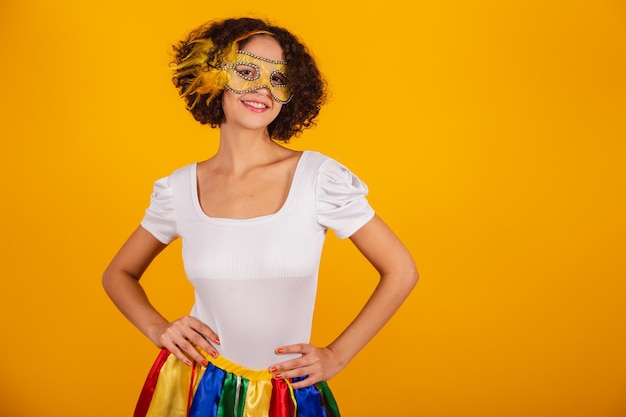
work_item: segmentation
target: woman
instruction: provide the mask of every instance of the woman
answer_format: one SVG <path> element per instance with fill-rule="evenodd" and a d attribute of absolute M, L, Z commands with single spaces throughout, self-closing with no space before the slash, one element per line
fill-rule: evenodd
<path fill-rule="evenodd" d="M 174 82 L 196 120 L 220 129 L 219 149 L 211 159 L 186 166 L 155 182 L 151 203 L 140 225 L 118 252 L 103 275 L 103 287 L 122 313 L 162 351 L 149 375 L 134 416 L 240 416 L 294 416 L 339 416 L 338 408 L 325 381 L 337 374 L 391 318 L 417 282 L 416 266 L 403 244 L 375 213 L 366 200 L 367 187 L 344 166 L 317 152 L 291 150 L 279 145 L 313 125 L 325 98 L 325 85 L 313 59 L 302 44 L 289 32 L 260 20 L 244 18 L 211 23 L 194 31 L 175 48 Z M 318 269 L 324 237 L 329 227 L 341 238 L 349 238 L 380 273 L 380 283 L 354 321 L 327 347 L 309 345 Z M 185 272 L 194 286 L 196 299 L 190 315 L 170 322 L 151 305 L 138 280 L 156 256 L 177 237 L 182 238 Z"/>

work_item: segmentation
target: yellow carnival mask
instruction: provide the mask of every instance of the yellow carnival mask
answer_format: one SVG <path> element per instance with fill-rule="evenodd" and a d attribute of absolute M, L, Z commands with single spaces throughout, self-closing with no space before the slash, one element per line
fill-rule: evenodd
<path fill-rule="evenodd" d="M 293 96 L 290 90 L 287 80 L 287 62 L 273 60 L 261 57 L 242 50 L 238 50 L 235 62 L 227 64 L 225 68 L 228 78 L 225 87 L 237 94 L 243 94 L 263 88 L 267 88 L 270 92 L 275 101 L 284 104 L 288 103 Z"/>

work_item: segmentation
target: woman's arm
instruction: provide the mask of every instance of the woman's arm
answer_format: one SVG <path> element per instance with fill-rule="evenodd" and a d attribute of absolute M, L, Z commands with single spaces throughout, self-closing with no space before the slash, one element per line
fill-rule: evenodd
<path fill-rule="evenodd" d="M 293 388 L 301 388 L 323 380 L 327 380 L 339 372 L 375 335 L 390 319 L 410 293 L 418 280 L 418 274 L 414 261 L 406 248 L 394 233 L 379 217 L 375 217 L 354 234 L 350 239 L 380 274 L 380 281 L 361 311 L 337 339 L 325 348 L 317 348 L 309 344 L 297 344 L 278 348 L 276 353 L 302 353 L 302 357 L 280 363 L 269 368 L 279 378 L 289 378 L 308 375 L 308 378 L 293 384 Z"/>
<path fill-rule="evenodd" d="M 104 289 L 122 314 L 157 346 L 161 348 L 165 348 L 186 364 L 191 365 L 190 359 L 206 365 L 206 361 L 194 346 L 198 346 L 216 358 L 217 353 L 208 341 L 219 344 L 218 336 L 208 327 L 193 317 L 186 316 L 171 323 L 162 316 L 152 305 L 139 281 L 145 271 L 154 259 L 166 246 L 158 240 L 144 228 L 138 227 L 132 234 L 112 260 L 103 274 L 102 281 Z"/>

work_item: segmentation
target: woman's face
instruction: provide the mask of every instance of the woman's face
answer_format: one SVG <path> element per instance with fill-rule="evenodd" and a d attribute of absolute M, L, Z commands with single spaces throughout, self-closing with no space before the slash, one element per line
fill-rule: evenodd
<path fill-rule="evenodd" d="M 244 65 L 236 66 L 231 70 L 235 92 L 232 87 L 226 88 L 223 95 L 222 103 L 225 116 L 225 125 L 236 125 L 248 129 L 256 129 L 265 128 L 278 116 L 283 104 L 275 99 L 270 88 L 281 98 L 286 97 L 282 92 L 285 87 L 279 85 L 287 79 L 281 77 L 281 72 L 285 72 L 284 65 L 271 63 L 283 60 L 283 52 L 278 42 L 271 35 L 255 35 L 247 41 L 241 49 L 247 53 L 244 57 L 251 57 L 248 61 L 251 65 Z M 252 83 L 245 84 L 245 79 L 240 76 L 252 78 L 256 76 L 260 77 L 256 84 Z M 248 88 L 252 87 L 254 91 L 244 92 L 237 90 L 237 85 L 244 85 Z M 260 74 L 253 74 L 255 67 L 261 69 Z"/>

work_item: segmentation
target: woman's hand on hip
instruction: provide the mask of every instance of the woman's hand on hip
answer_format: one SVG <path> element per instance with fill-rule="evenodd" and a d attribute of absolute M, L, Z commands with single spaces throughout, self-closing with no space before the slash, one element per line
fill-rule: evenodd
<path fill-rule="evenodd" d="M 301 357 L 284 361 L 270 367 L 269 370 L 276 379 L 287 379 L 297 377 L 306 377 L 305 379 L 291 384 L 294 389 L 303 388 L 314 384 L 321 381 L 326 381 L 338 373 L 343 367 L 339 362 L 332 350 L 328 348 L 319 348 L 312 345 L 303 343 L 280 347 L 276 349 L 276 354 L 302 354 Z"/>
<path fill-rule="evenodd" d="M 181 361 L 190 367 L 193 360 L 206 366 L 208 362 L 197 349 L 197 347 L 203 350 L 213 357 L 217 357 L 218 353 L 211 343 L 220 344 L 219 338 L 212 329 L 194 317 L 189 316 L 185 316 L 160 328 L 155 331 L 157 339 L 154 342 L 160 347 L 167 349 Z"/>

